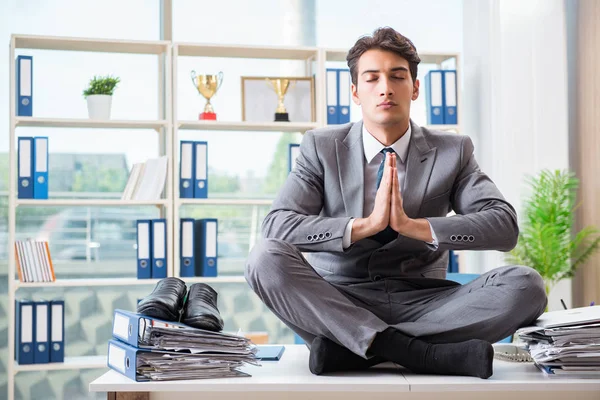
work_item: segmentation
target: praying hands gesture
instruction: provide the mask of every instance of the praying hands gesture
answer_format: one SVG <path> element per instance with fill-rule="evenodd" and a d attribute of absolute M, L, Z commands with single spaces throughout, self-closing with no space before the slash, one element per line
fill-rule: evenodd
<path fill-rule="evenodd" d="M 428 221 L 424 219 L 412 219 L 408 217 L 404 211 L 402 197 L 396 164 L 396 153 L 389 153 L 385 159 L 384 169 L 382 179 L 376 195 L 373 211 L 369 217 L 355 219 L 352 226 L 351 243 L 373 235 L 384 230 L 388 226 L 401 235 L 415 239 L 430 242 L 433 240 L 431 233 L 431 229 Z"/>

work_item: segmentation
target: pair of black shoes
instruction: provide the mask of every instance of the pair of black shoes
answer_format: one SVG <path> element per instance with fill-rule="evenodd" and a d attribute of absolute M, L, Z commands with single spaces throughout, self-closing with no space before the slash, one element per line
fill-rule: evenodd
<path fill-rule="evenodd" d="M 138 303 L 137 309 L 138 313 L 162 320 L 178 322 L 197 328 L 218 332 L 222 330 L 224 324 L 217 307 L 217 292 L 207 284 L 201 283 L 192 284 L 188 292 L 185 282 L 175 277 L 168 277 L 159 281 L 152 292 Z"/>

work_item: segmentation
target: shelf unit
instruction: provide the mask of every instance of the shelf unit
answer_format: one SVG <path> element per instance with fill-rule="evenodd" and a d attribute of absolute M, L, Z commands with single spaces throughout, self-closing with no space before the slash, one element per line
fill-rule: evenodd
<path fill-rule="evenodd" d="M 130 41 L 20 35 L 12 35 L 10 46 L 10 59 L 14 61 L 16 49 L 36 49 L 140 54 L 154 54 L 158 56 L 159 70 L 159 100 L 159 120 L 120 120 L 98 121 L 83 119 L 60 118 L 20 117 L 15 116 L 15 79 L 14 62 L 10 68 L 10 140 L 9 243 L 14 243 L 16 226 L 16 207 L 69 206 L 157 206 L 167 220 L 168 254 L 168 276 L 179 276 L 179 216 L 181 207 L 217 205 L 226 206 L 270 206 L 273 200 L 256 198 L 229 198 L 179 199 L 179 136 L 178 131 L 230 131 L 303 133 L 308 130 L 327 126 L 325 111 L 325 70 L 329 62 L 345 61 L 346 50 L 305 47 L 247 46 L 190 43 L 180 43 L 169 41 Z M 124 201 L 116 199 L 58 199 L 40 200 L 16 198 L 16 130 L 20 127 L 48 127 L 114 129 L 153 129 L 159 133 L 159 152 L 169 156 L 165 198 L 157 201 Z M 176 92 L 178 77 L 177 70 L 178 60 L 180 56 L 284 60 L 300 60 L 305 62 L 305 76 L 315 76 L 315 121 L 307 123 L 215 121 L 179 120 L 177 109 L 178 97 Z M 157 279 L 140 280 L 133 278 L 61 279 L 48 283 L 42 282 L 24 283 L 15 279 L 15 252 L 9 251 L 9 320 L 14 321 L 14 300 L 19 289 L 36 288 L 99 286 L 129 287 L 133 286 L 156 285 Z M 9 399 L 14 399 L 14 375 L 22 371 L 42 371 L 66 369 L 100 368 L 106 366 L 106 356 L 65 358 L 65 362 L 60 364 L 20 365 L 10 362 L 8 369 L 8 389 Z M 245 283 L 244 276 L 198 277 L 184 278 L 185 282 L 228 283 Z M 419 53 L 423 62 L 439 64 L 450 58 L 456 58 L 456 68 L 460 69 L 460 55 L 452 53 Z M 459 125 L 434 125 L 432 129 L 461 131 L 460 127 L 462 108 L 460 90 L 458 90 Z M 9 328 L 9 361 L 14 358 L 14 331 Z"/>
<path fill-rule="evenodd" d="M 159 97 L 158 120 L 115 120 L 101 121 L 85 119 L 63 118 L 23 117 L 16 115 L 15 92 L 15 64 L 10 62 L 9 153 L 9 216 L 8 221 L 9 245 L 11 250 L 16 236 L 16 207 L 89 206 L 109 206 L 113 207 L 136 206 L 155 206 L 159 208 L 160 216 L 169 220 L 167 235 L 172 235 L 172 214 L 173 194 L 170 174 L 168 174 L 163 198 L 159 200 L 143 201 L 112 199 L 54 199 L 42 200 L 17 198 L 16 138 L 18 127 L 54 128 L 150 129 L 158 133 L 159 153 L 168 156 L 168 170 L 172 170 L 172 122 L 170 102 L 171 98 L 171 41 L 131 41 L 45 36 L 19 35 L 11 35 L 9 51 L 9 59 L 14 61 L 17 52 L 25 49 L 38 50 L 52 50 L 84 52 L 122 53 L 156 55 L 158 63 L 158 89 Z M 9 301 L 9 321 L 15 321 L 15 299 L 19 289 L 28 288 L 153 285 L 157 280 L 142 281 L 135 279 L 120 278 L 80 279 L 60 279 L 60 274 L 56 282 L 44 282 L 24 283 L 15 279 L 16 271 L 15 252 L 8 251 Z M 43 371 L 92 368 L 102 368 L 106 366 L 106 356 L 88 357 L 66 357 L 64 363 L 20 365 L 13 361 L 14 351 L 15 333 L 13 329 L 9 329 L 8 350 L 8 399 L 14 399 L 15 374 L 22 371 Z M 172 254 L 172 242 L 168 241 L 167 254 Z"/>

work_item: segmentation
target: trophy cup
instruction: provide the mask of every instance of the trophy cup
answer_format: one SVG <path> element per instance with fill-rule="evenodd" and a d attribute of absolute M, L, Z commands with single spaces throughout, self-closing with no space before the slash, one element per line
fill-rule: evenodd
<path fill-rule="evenodd" d="M 216 120 L 216 115 L 210 102 L 211 97 L 214 96 L 220 87 L 223 81 L 223 73 L 222 71 L 215 75 L 196 75 L 196 73 L 193 69 L 191 72 L 191 78 L 194 86 L 198 91 L 207 101 L 203 112 L 199 114 L 199 120 Z"/>
<path fill-rule="evenodd" d="M 266 78 L 266 80 L 274 90 L 278 97 L 278 106 L 275 113 L 275 122 L 290 122 L 288 114 L 284 104 L 284 97 L 289 88 L 290 88 L 290 84 L 296 83 L 290 79 L 282 78 L 273 79 Z"/>

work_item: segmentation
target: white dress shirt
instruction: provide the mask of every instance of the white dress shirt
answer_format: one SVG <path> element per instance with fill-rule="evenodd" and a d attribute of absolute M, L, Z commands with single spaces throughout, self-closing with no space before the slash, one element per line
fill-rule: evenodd
<path fill-rule="evenodd" d="M 362 136 L 364 152 L 364 196 L 363 217 L 369 216 L 373 210 L 377 190 L 376 186 L 378 169 L 385 156 L 381 151 L 386 147 L 368 132 L 363 123 Z M 401 194 L 404 190 L 404 184 L 406 169 L 406 165 L 411 135 L 411 127 L 409 123 L 408 129 L 403 136 L 390 146 L 398 156 L 396 165 L 401 192 Z M 351 236 L 352 226 L 354 219 L 351 219 L 345 229 L 343 240 L 343 245 L 344 249 L 351 245 Z M 437 239 L 433 230 L 430 225 L 433 242 L 425 242 L 431 245 L 433 249 L 437 249 L 438 245 Z"/>

